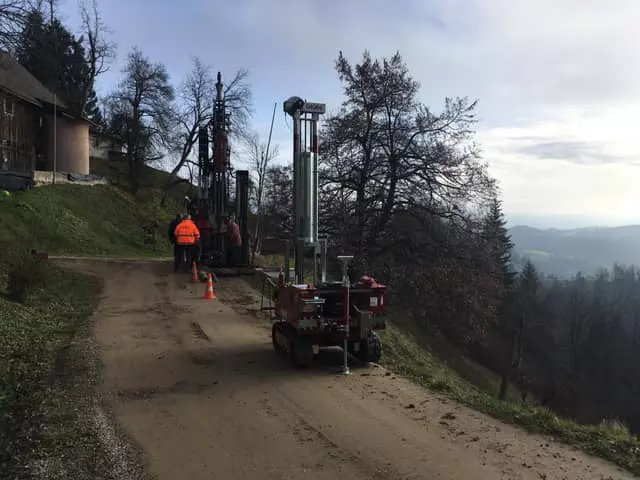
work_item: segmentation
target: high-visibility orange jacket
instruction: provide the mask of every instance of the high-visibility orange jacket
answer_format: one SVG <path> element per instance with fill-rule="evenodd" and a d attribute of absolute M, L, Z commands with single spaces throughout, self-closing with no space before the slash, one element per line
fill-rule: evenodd
<path fill-rule="evenodd" d="M 200 237 L 200 233 L 198 229 L 192 220 L 188 219 L 189 220 L 184 220 L 178 224 L 175 230 L 176 243 L 179 245 L 193 245 L 198 241 Z"/>

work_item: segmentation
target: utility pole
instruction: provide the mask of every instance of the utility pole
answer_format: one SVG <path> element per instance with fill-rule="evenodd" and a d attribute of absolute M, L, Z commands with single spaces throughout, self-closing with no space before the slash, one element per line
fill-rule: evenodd
<path fill-rule="evenodd" d="M 57 164 L 57 88 L 58 84 L 57 77 L 58 69 L 56 64 L 54 76 L 54 83 L 53 94 L 54 98 L 53 121 L 53 153 L 52 184 L 56 184 Z M 50 8 L 50 25 L 52 40 L 54 43 L 54 54 L 57 54 L 57 46 L 54 28 L 54 0 L 49 0 Z M 54 55 L 54 61 L 57 61 L 57 55 Z"/>

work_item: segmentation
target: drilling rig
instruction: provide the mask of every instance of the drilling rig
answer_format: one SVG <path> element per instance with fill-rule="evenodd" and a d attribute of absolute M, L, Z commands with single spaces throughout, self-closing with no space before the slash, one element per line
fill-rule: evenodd
<path fill-rule="evenodd" d="M 279 275 L 274 294 L 275 300 L 275 319 L 272 329 L 272 342 L 275 350 L 285 354 L 296 367 L 308 366 L 322 347 L 342 346 L 344 355 L 345 373 L 348 373 L 347 357 L 350 352 L 363 362 L 377 362 L 381 355 L 381 341 L 376 331 L 386 329 L 386 309 L 385 294 L 387 287 L 366 275 L 351 285 L 348 273 L 349 256 L 338 256 L 343 265 L 342 281 L 327 281 L 327 239 L 318 237 L 319 212 L 318 177 L 318 124 L 320 115 L 326 112 L 325 104 L 307 102 L 298 97 L 291 97 L 283 103 L 284 112 L 293 118 L 293 163 L 295 235 L 291 242 L 294 246 L 295 279 L 290 282 L 289 247 L 285 253 L 285 266 Z M 313 281 L 309 283 L 305 280 L 304 258 L 313 257 Z"/>
<path fill-rule="evenodd" d="M 217 72 L 216 95 L 211 123 L 199 129 L 198 176 L 197 198 L 190 205 L 190 211 L 201 233 L 201 263 L 213 267 L 236 267 L 247 266 L 249 262 L 248 208 L 249 188 L 249 173 L 246 169 L 233 171 L 231 166 L 229 141 L 230 115 L 225 99 L 221 73 Z M 240 228 L 242 240 L 242 252 L 239 265 L 227 265 L 225 252 L 227 245 L 226 227 L 223 218 L 234 218 Z M 230 196 L 230 187 L 235 177 L 235 200 L 232 204 Z"/>

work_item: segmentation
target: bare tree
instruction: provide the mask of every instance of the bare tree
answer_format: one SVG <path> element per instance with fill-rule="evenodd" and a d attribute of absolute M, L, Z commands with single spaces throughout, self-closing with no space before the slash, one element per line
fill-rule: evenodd
<path fill-rule="evenodd" d="M 248 82 L 249 72 L 247 69 L 239 69 L 229 83 L 225 81 L 224 92 L 225 101 L 230 117 L 230 134 L 234 139 L 239 140 L 247 134 L 249 122 L 253 113 L 253 100 L 251 87 Z"/>
<path fill-rule="evenodd" d="M 14 53 L 19 43 L 20 37 L 26 16 L 31 7 L 29 0 L 0 0 L 0 50 L 5 50 L 10 53 Z"/>
<path fill-rule="evenodd" d="M 194 58 L 192 69 L 180 87 L 178 95 L 178 109 L 177 130 L 174 137 L 174 151 L 179 159 L 171 171 L 171 176 L 175 177 L 184 167 L 191 155 L 198 138 L 199 129 L 208 125 L 211 120 L 213 112 L 212 103 L 215 93 L 215 85 L 211 68 L 203 63 L 199 58 Z M 167 188 L 180 182 L 180 178 L 167 184 Z"/>
<path fill-rule="evenodd" d="M 464 215 L 464 206 L 491 191 L 491 182 L 485 165 L 479 158 L 472 142 L 475 102 L 469 102 L 464 98 L 445 101 L 444 111 L 436 114 L 418 100 L 419 84 L 410 74 L 401 56 L 397 54 L 387 59 L 375 60 L 366 51 L 360 64 L 351 65 L 341 53 L 336 62 L 336 67 L 346 98 L 338 114 L 328 116 L 323 130 L 322 155 L 324 192 L 337 198 L 349 197 L 353 223 L 341 232 L 347 238 L 360 239 L 356 248 L 366 256 L 366 252 L 374 248 L 396 214 L 418 206 L 448 221 Z"/>
<path fill-rule="evenodd" d="M 172 134 L 175 130 L 175 115 L 173 103 L 175 96 L 174 90 L 169 81 L 169 76 L 164 65 L 151 62 L 135 47 L 128 57 L 128 61 L 123 71 L 125 76 L 118 88 L 109 99 L 109 131 L 120 140 L 125 147 L 130 173 L 131 188 L 134 192 L 138 190 L 143 165 L 162 159 L 171 147 Z"/>
<path fill-rule="evenodd" d="M 248 166 L 254 174 L 253 191 L 253 198 L 256 210 L 256 220 L 254 229 L 251 240 L 251 248 L 252 262 L 260 251 L 262 241 L 264 232 L 263 227 L 265 213 L 263 203 L 265 191 L 265 185 L 268 168 L 271 163 L 279 154 L 279 149 L 277 144 L 270 148 L 269 142 L 262 142 L 258 133 L 254 132 L 246 135 L 244 140 L 245 150 Z"/>
<path fill-rule="evenodd" d="M 97 0 L 81 0 L 80 6 L 80 10 L 82 22 L 82 33 L 84 40 L 85 53 L 88 72 L 88 76 L 85 86 L 83 109 L 95 86 L 95 81 L 98 76 L 108 71 L 110 67 L 110 62 L 115 58 L 115 44 L 107 40 L 106 37 L 109 31 L 103 21 L 98 8 Z"/>
<path fill-rule="evenodd" d="M 177 130 L 174 131 L 172 153 L 178 159 L 172 168 L 171 175 L 172 179 L 165 185 L 165 191 L 164 200 L 168 191 L 175 186 L 188 180 L 179 176 L 180 172 L 186 167 L 191 170 L 189 164 L 197 165 L 193 158 L 194 148 L 198 140 L 199 128 L 208 126 L 212 120 L 214 102 L 216 91 L 212 67 L 204 64 L 199 58 L 194 58 L 192 69 L 180 87 L 178 94 Z M 247 82 L 248 70 L 238 70 L 230 82 L 226 83 L 223 91 L 230 119 L 230 135 L 240 141 L 244 141 L 252 111 L 252 96 L 250 87 Z"/>

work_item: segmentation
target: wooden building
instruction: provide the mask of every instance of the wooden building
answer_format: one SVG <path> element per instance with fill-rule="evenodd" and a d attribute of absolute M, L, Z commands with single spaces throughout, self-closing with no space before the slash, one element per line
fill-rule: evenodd
<path fill-rule="evenodd" d="M 28 185 L 36 170 L 52 171 L 54 167 L 54 147 L 56 152 L 55 159 L 56 172 L 82 174 L 89 174 L 89 164 L 90 150 L 89 129 L 90 123 L 87 119 L 71 114 L 64 102 L 57 98 L 20 64 L 4 52 L 0 52 L 0 189 L 17 189 Z M 54 110 L 57 114 L 54 126 Z"/>

